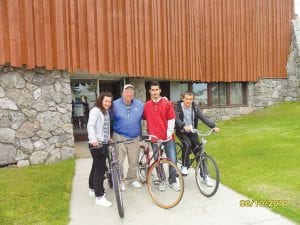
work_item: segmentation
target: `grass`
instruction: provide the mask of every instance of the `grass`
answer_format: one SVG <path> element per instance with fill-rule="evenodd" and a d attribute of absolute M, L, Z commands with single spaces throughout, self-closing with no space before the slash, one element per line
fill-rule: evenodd
<path fill-rule="evenodd" d="M 58 163 L 34 166 L 23 168 L 4 168 L 0 169 L 0 224 L 11 224 L 15 225 L 20 224 L 52 224 L 67 224 L 69 221 L 69 209 L 72 179 L 74 174 L 75 160 L 69 160 Z"/>
<path fill-rule="evenodd" d="M 291 102 L 276 105 L 254 113 L 218 123 L 221 132 L 208 138 L 207 152 L 215 158 L 219 167 L 222 183 L 243 194 L 254 200 L 285 200 L 288 202 L 287 206 L 277 206 L 270 209 L 300 224 L 300 102 Z"/>

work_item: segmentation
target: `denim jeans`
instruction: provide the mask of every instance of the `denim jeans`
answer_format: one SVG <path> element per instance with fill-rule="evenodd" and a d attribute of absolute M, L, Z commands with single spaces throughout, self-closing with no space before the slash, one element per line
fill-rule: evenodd
<path fill-rule="evenodd" d="M 176 155 L 175 142 L 174 143 L 173 139 L 162 144 L 163 145 L 168 159 L 176 165 L 177 165 Z M 171 184 L 176 182 L 176 176 L 177 178 L 176 170 L 172 167 L 170 167 L 169 170 L 169 183 Z M 152 147 L 154 154 L 154 159 L 156 160 L 158 156 L 157 147 L 157 143 L 152 143 Z"/>

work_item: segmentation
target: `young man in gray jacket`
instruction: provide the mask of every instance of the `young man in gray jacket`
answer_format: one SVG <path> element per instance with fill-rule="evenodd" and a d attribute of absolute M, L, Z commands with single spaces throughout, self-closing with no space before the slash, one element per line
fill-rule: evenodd
<path fill-rule="evenodd" d="M 181 171 L 183 175 L 188 175 L 189 156 L 193 149 L 193 153 L 196 154 L 201 150 L 201 143 L 200 145 L 198 134 L 192 132 L 192 129 L 197 129 L 198 125 L 198 121 L 199 119 L 205 124 L 209 127 L 213 128 L 217 133 L 219 130 L 214 123 L 204 116 L 199 107 L 195 104 L 194 99 L 194 92 L 186 91 L 183 95 L 181 100 L 177 102 L 175 109 L 176 116 L 175 123 L 175 128 L 177 137 L 179 138 L 183 145 L 182 158 L 182 166 Z M 207 181 L 207 185 L 209 186 L 209 181 Z"/>

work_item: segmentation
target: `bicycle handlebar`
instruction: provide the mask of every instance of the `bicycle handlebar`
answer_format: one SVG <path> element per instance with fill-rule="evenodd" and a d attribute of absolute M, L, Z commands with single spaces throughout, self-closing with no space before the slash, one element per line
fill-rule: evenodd
<path fill-rule="evenodd" d="M 111 141 L 107 142 L 98 142 L 98 146 L 90 146 L 93 148 L 98 148 L 103 146 L 107 146 L 114 145 L 122 143 L 128 144 L 133 142 L 135 140 L 131 139 L 124 139 L 126 140 L 115 141 L 109 142 Z"/>
<path fill-rule="evenodd" d="M 163 140 L 158 138 L 157 136 L 153 135 L 142 135 L 141 140 L 146 141 L 150 141 L 154 139 L 155 140 L 156 140 L 155 142 L 159 143 L 163 143 L 169 141 L 171 140 L 169 139 L 167 139 Z"/>
<path fill-rule="evenodd" d="M 198 130 L 196 129 L 192 129 L 192 131 L 190 132 L 195 133 L 196 133 L 200 136 L 205 137 L 209 136 L 214 132 L 215 132 L 214 128 L 210 128 L 212 129 L 209 129 L 209 131 L 204 133 L 202 133 Z"/>

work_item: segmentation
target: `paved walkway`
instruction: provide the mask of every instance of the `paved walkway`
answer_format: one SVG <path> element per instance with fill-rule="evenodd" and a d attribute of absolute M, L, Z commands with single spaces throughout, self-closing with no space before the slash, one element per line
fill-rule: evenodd
<path fill-rule="evenodd" d="M 76 160 L 76 170 L 73 182 L 73 187 L 71 200 L 70 225 L 94 225 L 98 224 L 107 225 L 166 225 L 187 225 L 192 224 L 215 225 L 225 224 L 236 225 L 248 225 L 252 224 L 265 225 L 292 225 L 294 223 L 270 211 L 269 209 L 261 207 L 240 207 L 240 200 L 245 200 L 245 197 L 222 185 L 220 186 L 218 191 L 215 196 L 208 198 L 201 195 L 196 185 L 194 176 L 191 174 L 185 178 L 185 193 L 180 203 L 175 207 L 171 209 L 163 209 L 155 205 L 148 193 L 145 185 L 139 189 L 127 186 L 127 190 L 123 193 L 124 201 L 125 215 L 123 219 L 119 218 L 117 207 L 113 190 L 108 187 L 105 180 L 107 198 L 113 202 L 113 206 L 109 208 L 95 206 L 94 199 L 88 196 L 88 187 L 87 182 L 92 161 L 91 158 L 81 158 Z M 78 156 L 88 157 L 85 151 L 77 151 Z M 82 146 L 86 146 L 85 142 Z"/>

